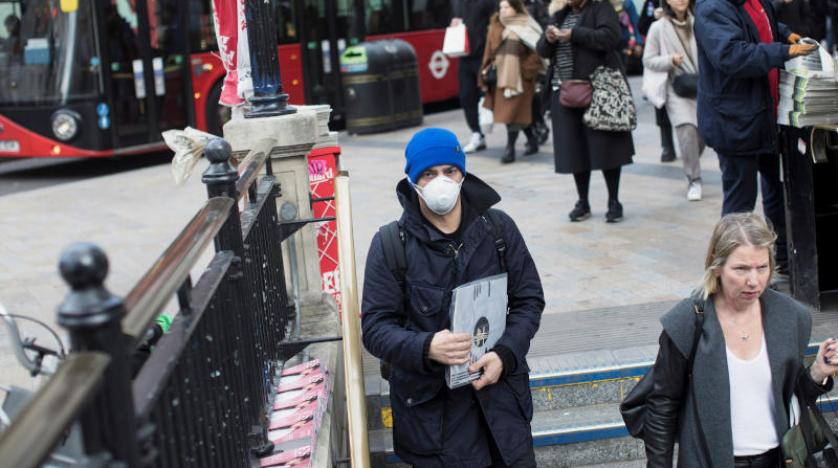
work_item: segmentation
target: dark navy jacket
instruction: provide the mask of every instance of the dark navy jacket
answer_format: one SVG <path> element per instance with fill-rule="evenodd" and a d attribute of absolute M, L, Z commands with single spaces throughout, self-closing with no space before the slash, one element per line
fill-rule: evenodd
<path fill-rule="evenodd" d="M 699 60 L 699 76 L 697 104 L 699 132 L 706 143 L 717 152 L 729 156 L 771 153 L 776 152 L 777 136 L 776 120 L 768 80 L 768 71 L 782 66 L 789 57 L 786 39 L 791 32 L 785 25 L 777 22 L 770 1 L 760 0 L 774 31 L 774 43 L 761 45 L 757 30 L 741 0 L 698 0 L 695 17 L 695 31 Z"/>
<path fill-rule="evenodd" d="M 406 301 L 396 279 L 386 265 L 379 235 L 374 235 L 366 263 L 362 310 L 363 343 L 370 353 L 391 363 L 390 396 L 394 422 L 393 435 L 396 454 L 406 462 L 418 466 L 467 466 L 471 468 L 488 465 L 489 450 L 460 445 L 457 439 L 472 440 L 474 436 L 461 431 L 484 431 L 487 424 L 506 464 L 516 461 L 532 447 L 531 429 L 532 407 L 526 359 L 531 340 L 538 329 L 544 305 L 543 291 L 536 267 L 521 235 L 511 217 L 495 209 L 507 248 L 508 297 L 510 310 L 505 331 L 496 346 L 504 362 L 504 373 L 498 382 L 477 392 L 469 388 L 448 391 L 444 381 L 443 366 L 429 360 L 426 353 L 433 334 L 450 326 L 449 311 L 451 292 L 456 286 L 501 272 L 495 237 L 485 214 L 489 207 L 500 201 L 500 196 L 481 180 L 468 174 L 461 191 L 468 208 L 461 224 L 459 239 L 461 246 L 429 225 L 420 214 L 416 194 L 405 179 L 398 184 L 397 192 L 404 211 L 400 221 L 406 233 Z M 476 398 L 486 424 L 473 424 L 455 433 L 446 433 L 452 405 L 473 405 Z"/>

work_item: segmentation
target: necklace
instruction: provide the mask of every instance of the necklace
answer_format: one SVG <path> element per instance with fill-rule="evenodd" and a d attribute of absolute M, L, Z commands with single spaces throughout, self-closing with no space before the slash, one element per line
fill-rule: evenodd
<path fill-rule="evenodd" d="M 740 339 L 744 341 L 746 341 L 748 340 L 750 336 L 747 332 L 743 331 L 741 331 L 740 335 Z"/>

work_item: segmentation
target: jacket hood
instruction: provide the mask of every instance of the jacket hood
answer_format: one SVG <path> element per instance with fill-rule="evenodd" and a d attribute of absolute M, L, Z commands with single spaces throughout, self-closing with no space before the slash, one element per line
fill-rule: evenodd
<path fill-rule="evenodd" d="M 463 182 L 460 195 L 470 207 L 467 211 L 475 214 L 474 218 L 484 214 L 491 207 L 501 201 L 500 195 L 492 188 L 479 178 L 468 172 Z M 425 222 L 419 207 L 419 196 L 406 178 L 397 183 L 396 192 L 400 203 L 404 210 L 401 221 L 406 227 L 421 228 Z M 461 226 L 465 226 L 474 221 L 473 219 L 462 218 Z M 425 229 L 414 229 L 414 231 L 422 231 Z"/>

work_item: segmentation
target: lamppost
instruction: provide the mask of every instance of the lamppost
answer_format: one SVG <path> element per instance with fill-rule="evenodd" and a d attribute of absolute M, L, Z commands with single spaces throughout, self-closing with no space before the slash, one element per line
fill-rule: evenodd
<path fill-rule="evenodd" d="M 244 118 L 274 116 L 295 113 L 296 109 L 288 104 L 288 95 L 283 90 L 281 81 L 276 39 L 275 14 L 272 0 L 246 0 L 245 9 L 252 81 L 253 85 L 253 94 L 248 100 L 251 107 L 244 112 Z"/>

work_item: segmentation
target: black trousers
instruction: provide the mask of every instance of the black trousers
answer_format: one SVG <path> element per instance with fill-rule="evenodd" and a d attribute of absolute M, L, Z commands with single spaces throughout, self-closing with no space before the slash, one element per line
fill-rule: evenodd
<path fill-rule="evenodd" d="M 718 155 L 721 169 L 724 197 L 722 209 L 722 216 L 731 213 L 754 211 L 757 197 L 757 175 L 759 172 L 764 214 L 772 224 L 777 235 L 776 248 L 776 256 L 777 264 L 783 268 L 787 267 L 788 258 L 787 254 L 783 187 L 780 176 L 780 162 L 778 153 L 768 153 L 757 155 L 733 156 Z"/>
<path fill-rule="evenodd" d="M 481 93 L 477 83 L 482 57 L 460 57 L 458 74 L 460 102 L 464 112 L 468 126 L 473 133 L 482 133 L 479 126 L 478 105 Z"/>

